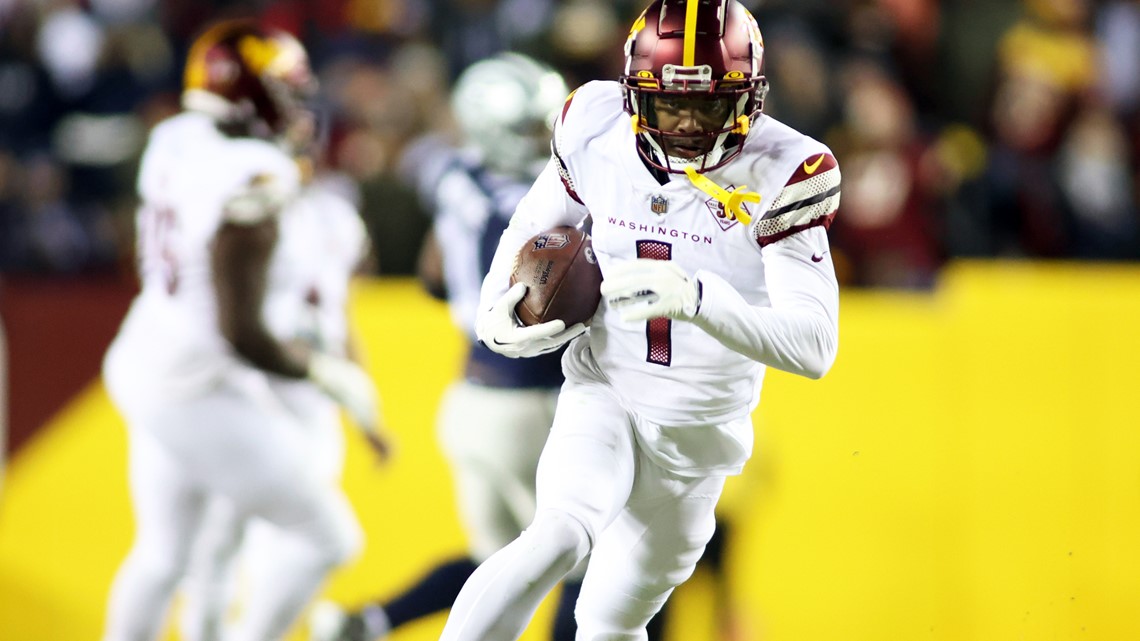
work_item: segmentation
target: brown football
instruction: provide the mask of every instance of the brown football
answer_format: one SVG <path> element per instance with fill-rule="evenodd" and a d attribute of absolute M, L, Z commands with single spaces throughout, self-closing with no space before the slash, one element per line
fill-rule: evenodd
<path fill-rule="evenodd" d="M 583 231 L 574 227 L 562 226 L 545 231 L 528 240 L 518 253 L 510 283 L 522 282 L 529 286 L 526 294 L 516 307 L 516 315 L 521 323 L 528 326 L 556 319 L 562 319 L 568 326 L 591 319 L 601 301 L 600 287 L 602 275 L 592 248 L 590 236 Z"/>

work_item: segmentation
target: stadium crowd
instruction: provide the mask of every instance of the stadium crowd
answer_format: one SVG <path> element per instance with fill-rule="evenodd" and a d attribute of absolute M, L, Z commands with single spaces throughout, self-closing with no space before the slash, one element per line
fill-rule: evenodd
<path fill-rule="evenodd" d="M 829 144 L 844 164 L 844 197 L 831 236 L 841 283 L 854 286 L 928 288 L 946 260 L 960 256 L 1140 260 L 1140 1 L 1126 0 L 745 0 L 766 37 L 771 92 L 764 111 Z M 0 272 L 70 274 L 131 269 L 135 171 L 147 129 L 178 109 L 182 60 L 201 25 L 221 16 L 251 15 L 296 34 L 309 48 L 322 85 L 320 111 L 326 124 L 328 169 L 339 172 L 359 204 L 377 251 L 379 274 L 412 273 L 421 238 L 430 224 L 415 196 L 416 151 L 435 136 L 451 137 L 454 127 L 447 107 L 450 84 L 468 64 L 503 50 L 524 51 L 561 69 L 572 87 L 595 78 L 615 79 L 621 71 L 620 44 L 642 3 L 615 0 L 1 0 L 0 5 Z"/>

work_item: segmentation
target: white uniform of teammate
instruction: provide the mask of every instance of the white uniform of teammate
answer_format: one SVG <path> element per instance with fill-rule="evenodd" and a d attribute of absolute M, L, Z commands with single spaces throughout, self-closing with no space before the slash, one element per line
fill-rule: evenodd
<path fill-rule="evenodd" d="M 359 544 L 359 534 L 347 499 L 329 480 L 329 464 L 313 465 L 310 417 L 298 415 L 297 408 L 326 408 L 309 382 L 273 378 L 236 357 L 218 329 L 208 254 L 209 241 L 223 220 L 224 203 L 253 179 L 278 187 L 271 193 L 284 202 L 296 196 L 298 173 L 292 159 L 272 144 L 250 139 L 234 140 L 222 136 L 208 117 L 188 111 L 157 126 L 143 159 L 139 189 L 144 200 L 139 221 L 143 286 L 106 358 L 105 375 L 110 394 L 127 419 L 131 438 L 131 487 L 139 526 L 135 546 L 116 583 L 107 640 L 154 638 L 155 630 L 135 630 L 145 612 L 148 626 L 182 573 L 196 528 L 210 494 L 224 495 L 240 515 L 256 515 L 292 532 L 306 545 L 280 559 L 283 574 L 292 569 L 297 579 L 293 592 L 267 612 L 250 604 L 250 639 L 276 638 L 292 620 L 280 621 L 284 612 L 294 616 L 328 569 L 353 555 Z M 295 234 L 285 236 L 270 274 L 266 305 L 268 326 L 283 341 L 307 331 L 303 292 L 297 292 L 290 250 L 306 256 L 312 251 L 290 246 L 290 238 L 306 239 Z M 311 396 L 312 404 L 294 402 L 303 395 Z"/>
<path fill-rule="evenodd" d="M 287 348 L 286 343 L 313 330 L 305 303 L 302 272 L 316 260 L 354 260 L 359 248 L 342 258 L 324 254 L 343 248 L 307 245 L 312 230 L 287 231 L 300 215 L 280 217 L 299 192 L 301 175 L 291 155 L 272 139 L 289 134 L 305 122 L 295 102 L 311 81 L 304 50 L 293 37 L 240 20 L 216 24 L 196 41 L 189 54 L 183 113 L 158 124 L 151 133 L 140 167 L 138 233 L 142 287 L 105 358 L 104 374 L 108 390 L 128 423 L 130 486 L 137 528 L 135 541 L 111 588 L 105 641 L 156 641 L 174 588 L 185 571 L 192 543 L 211 499 L 221 496 L 241 519 L 259 517 L 281 531 L 264 551 L 277 561 L 259 579 L 232 641 L 269 641 L 283 637 L 329 570 L 353 555 L 361 539 L 347 498 L 329 478 L 329 463 L 313 464 L 312 433 L 327 416 L 327 404 L 311 402 L 318 388 L 350 410 L 361 426 L 376 428 L 377 404 L 373 384 L 360 368 L 334 352 Z"/>
<path fill-rule="evenodd" d="M 265 319 L 272 332 L 283 340 L 303 342 L 320 351 L 345 355 L 349 338 L 347 310 L 350 279 L 366 255 L 368 238 L 355 207 L 330 186 L 318 181 L 304 187 L 299 198 L 280 213 L 279 238 L 271 265 L 271 278 L 275 285 L 265 303 Z M 267 538 L 277 534 L 272 528 L 258 527 L 248 532 L 249 540 L 241 545 L 249 523 L 237 514 L 231 502 L 218 496 L 209 506 L 183 586 L 185 596 L 180 624 L 183 641 L 211 641 L 219 638 L 231 599 L 243 596 L 246 603 L 259 599 L 256 589 L 235 594 L 234 559 L 241 547 L 249 585 L 255 585 L 277 561 L 273 554 L 274 546 Z M 329 483 L 339 483 L 345 448 L 338 405 L 308 382 L 277 380 L 271 382 L 280 400 L 295 418 L 306 439 L 307 465 Z"/>
<path fill-rule="evenodd" d="M 507 314 L 523 290 L 507 286 L 514 255 L 529 237 L 554 226 L 580 224 L 590 216 L 594 248 L 604 277 L 602 302 L 585 336 L 571 343 L 562 362 L 567 379 L 538 471 L 538 515 L 525 533 L 479 568 L 458 598 L 442 637 L 444 641 L 501 641 L 517 639 L 542 597 L 564 572 L 592 553 L 576 612 L 579 641 L 644 640 L 645 626 L 675 587 L 689 577 L 715 527 L 714 509 L 726 476 L 738 473 L 752 452 L 751 412 L 756 406 L 766 365 L 817 379 L 832 365 L 837 344 L 838 295 L 825 231 L 838 206 L 840 177 L 835 159 L 824 145 L 756 112 L 747 127 L 730 115 L 728 122 L 741 135 L 737 155 L 722 163 L 699 156 L 664 159 L 642 144 L 623 106 L 623 85 L 593 81 L 572 95 L 555 130 L 554 158 L 521 203 L 502 239 L 482 294 L 479 333 L 484 342 L 519 356 L 542 352 L 580 330 L 561 323 L 518 329 Z M 753 19 L 735 0 L 698 5 L 696 0 L 659 0 L 637 21 L 627 46 L 627 60 L 640 53 L 636 40 L 644 27 L 661 58 L 685 38 L 685 65 L 664 64 L 630 79 L 666 79 L 660 86 L 702 86 L 691 94 L 707 98 L 711 70 L 691 62 L 692 51 L 729 52 L 758 77 L 760 38 Z M 719 47 L 718 37 L 753 47 L 751 56 Z M 646 163 L 656 157 L 662 167 L 687 164 L 698 171 L 665 173 Z M 694 32 L 713 39 L 711 48 L 691 44 Z M 683 145 L 704 131 L 692 129 L 673 138 Z M 641 103 L 639 129 L 649 119 Z M 727 82 L 747 75 L 724 75 Z"/>

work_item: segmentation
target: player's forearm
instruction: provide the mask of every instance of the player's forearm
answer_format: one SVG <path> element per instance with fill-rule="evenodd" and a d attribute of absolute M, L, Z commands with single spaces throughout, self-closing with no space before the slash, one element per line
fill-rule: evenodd
<path fill-rule="evenodd" d="M 307 353 L 294 352 L 270 334 L 261 319 L 261 311 L 267 285 L 269 259 L 277 241 L 277 223 L 272 218 L 249 224 L 227 224 L 220 229 L 214 238 L 211 263 L 215 296 L 217 305 L 219 330 L 238 356 L 257 368 L 278 375 L 293 378 L 303 378 L 306 374 L 308 363 Z"/>
<path fill-rule="evenodd" d="M 488 309 L 506 292 L 510 285 L 509 281 L 516 255 L 524 242 L 530 237 L 525 230 L 525 226 L 512 224 L 502 234 L 490 268 L 483 282 L 480 293 L 479 311 Z"/>
<path fill-rule="evenodd" d="M 230 338 L 231 345 L 239 356 L 258 369 L 287 378 L 306 378 L 308 371 L 308 351 L 298 346 L 282 344 L 266 332 L 254 329 L 240 332 Z"/>
<path fill-rule="evenodd" d="M 814 379 L 822 378 L 834 362 L 838 345 L 838 307 L 836 291 L 823 280 L 793 296 L 786 295 L 772 307 L 751 306 L 739 293 L 720 277 L 700 271 L 697 276 L 701 283 L 702 297 L 698 316 L 692 321 L 727 347 L 752 359 L 772 367 Z"/>
<path fill-rule="evenodd" d="M 517 253 L 524 243 L 536 234 L 559 225 L 577 225 L 586 217 L 584 206 L 569 201 L 554 164 L 548 164 L 519 204 L 510 223 L 500 238 L 497 249 L 487 276 L 482 284 L 479 310 L 489 309 L 509 288 L 509 280 Z"/>

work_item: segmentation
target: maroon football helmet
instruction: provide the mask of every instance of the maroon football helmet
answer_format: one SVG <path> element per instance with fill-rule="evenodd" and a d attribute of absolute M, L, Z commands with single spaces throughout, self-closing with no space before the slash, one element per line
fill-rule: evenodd
<path fill-rule="evenodd" d="M 291 35 L 283 31 L 264 28 L 249 20 L 230 20 L 214 24 L 195 40 L 190 50 L 185 68 L 183 102 L 185 108 L 209 114 L 223 124 L 247 127 L 250 134 L 266 138 L 283 135 L 299 121 L 312 116 L 304 109 L 305 102 L 315 94 L 316 84 L 304 47 Z"/>
<path fill-rule="evenodd" d="M 761 111 L 768 86 L 763 71 L 763 40 L 755 19 L 737 0 L 657 0 L 634 22 L 625 46 L 626 68 L 620 79 L 625 88 L 625 109 L 632 116 L 640 153 L 651 165 L 672 173 L 682 173 L 688 165 L 701 172 L 722 166 L 739 154 L 753 120 Z"/>

